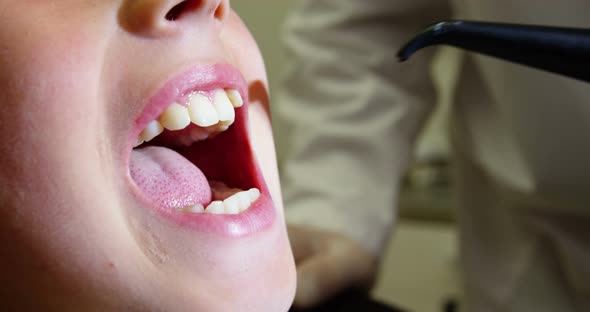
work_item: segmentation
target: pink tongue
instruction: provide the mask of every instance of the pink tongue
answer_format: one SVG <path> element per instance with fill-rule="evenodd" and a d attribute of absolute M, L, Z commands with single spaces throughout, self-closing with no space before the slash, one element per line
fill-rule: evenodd
<path fill-rule="evenodd" d="M 186 207 L 197 204 L 202 204 L 206 206 L 211 200 L 211 190 L 209 185 L 207 179 L 200 169 L 179 154 L 172 150 L 164 147 L 151 146 L 132 151 L 130 161 L 130 172 L 131 176 L 135 182 L 143 192 L 147 198 L 160 208 L 165 209 L 177 209 Z"/>

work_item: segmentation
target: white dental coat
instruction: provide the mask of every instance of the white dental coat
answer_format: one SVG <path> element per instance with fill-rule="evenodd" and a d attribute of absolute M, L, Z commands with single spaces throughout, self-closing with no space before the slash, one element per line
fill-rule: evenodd
<path fill-rule="evenodd" d="M 451 3 L 433 0 L 302 0 L 293 10 L 287 23 L 285 37 L 292 59 L 279 97 L 275 99 L 276 127 L 288 136 L 280 144 L 285 151 L 282 175 L 288 221 L 310 225 L 347 234 L 377 254 L 381 253 L 395 217 L 396 198 L 401 177 L 408 164 L 416 134 L 431 111 L 436 97 L 429 74 L 432 49 L 419 52 L 408 63 L 398 64 L 394 54 L 415 32 L 436 21 L 450 18 L 581 27 L 590 27 L 590 0 L 458 0 Z M 459 194 L 458 208 L 462 267 L 468 311 L 537 311 L 590 311 L 590 84 L 473 54 L 463 57 L 452 110 L 451 133 Z"/>

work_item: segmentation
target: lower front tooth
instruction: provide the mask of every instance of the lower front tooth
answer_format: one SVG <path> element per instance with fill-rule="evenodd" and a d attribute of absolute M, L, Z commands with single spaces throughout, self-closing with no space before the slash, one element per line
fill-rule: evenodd
<path fill-rule="evenodd" d="M 241 209 L 239 200 L 237 196 L 236 195 L 237 193 L 227 198 L 223 201 L 223 203 L 226 208 L 226 210 L 236 213 L 238 213 L 243 209 Z"/>
<path fill-rule="evenodd" d="M 247 191 L 237 192 L 222 201 L 218 200 L 212 201 L 205 209 L 202 204 L 198 204 L 180 209 L 181 212 L 194 213 L 226 214 L 238 214 L 247 210 L 260 196 L 260 190 L 253 188 Z M 211 182 L 212 188 L 219 188 L 225 187 L 222 183 L 215 182 Z M 229 191 L 231 189 L 226 187 Z"/>
<path fill-rule="evenodd" d="M 256 188 L 251 188 L 248 192 L 250 196 L 252 202 L 255 202 L 260 196 L 260 191 Z"/>
<path fill-rule="evenodd" d="M 242 210 L 240 206 L 238 205 L 227 205 L 224 201 L 225 213 L 230 214 L 239 214 Z"/>
<path fill-rule="evenodd" d="M 201 213 L 205 211 L 204 206 L 200 204 L 198 204 L 188 207 L 188 212 L 197 213 Z"/>
<path fill-rule="evenodd" d="M 225 212 L 225 208 L 223 202 L 219 201 L 213 201 L 206 207 L 205 211 L 206 213 L 219 214 L 224 214 Z"/>
<path fill-rule="evenodd" d="M 202 204 L 197 204 L 195 205 L 194 205 L 186 207 L 179 209 L 180 212 L 191 213 L 203 213 L 205 210 Z"/>
<path fill-rule="evenodd" d="M 237 194 L 236 193 L 239 202 L 240 210 L 240 211 L 244 211 L 248 209 L 250 206 L 252 202 L 249 193 L 246 191 L 245 191 Z"/>

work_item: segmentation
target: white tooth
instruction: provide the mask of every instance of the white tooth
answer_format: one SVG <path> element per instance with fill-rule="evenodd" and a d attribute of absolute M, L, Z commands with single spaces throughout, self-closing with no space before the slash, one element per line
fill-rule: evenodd
<path fill-rule="evenodd" d="M 134 148 L 142 144 L 143 142 L 144 144 L 144 140 L 139 137 L 136 139 L 136 142 L 134 146 Z"/>
<path fill-rule="evenodd" d="M 225 212 L 225 208 L 223 202 L 219 201 L 214 201 L 210 203 L 205 210 L 206 213 L 217 214 L 224 214 Z"/>
<path fill-rule="evenodd" d="M 219 123 L 217 128 L 216 131 L 219 132 L 223 132 L 227 130 L 231 125 L 232 123 L 233 125 L 233 119 L 230 123 L 230 121 L 224 121 Z"/>
<path fill-rule="evenodd" d="M 239 213 L 241 209 L 240 208 L 240 204 L 239 199 L 235 194 L 227 198 L 223 201 L 226 211 L 230 211 L 233 213 Z"/>
<path fill-rule="evenodd" d="M 248 192 L 250 196 L 251 200 L 252 203 L 256 201 L 259 197 L 260 195 L 260 191 L 256 188 L 251 188 Z"/>
<path fill-rule="evenodd" d="M 187 207 L 182 211 L 184 212 L 199 213 L 203 213 L 205 210 L 203 206 L 204 205 L 198 204 L 195 205 Z"/>
<path fill-rule="evenodd" d="M 235 119 L 235 113 L 234 108 L 227 94 L 223 90 L 219 90 L 215 92 L 214 99 L 214 106 L 217 113 L 220 121 L 229 121 L 233 122 Z"/>
<path fill-rule="evenodd" d="M 189 103 L 190 104 L 188 109 L 191 121 L 196 124 L 202 127 L 207 127 L 218 123 L 219 121 L 218 115 L 209 98 L 202 94 L 196 93 L 190 97 Z"/>
<path fill-rule="evenodd" d="M 204 206 L 202 204 L 199 204 L 191 206 L 191 212 L 199 213 L 203 213 L 205 210 Z"/>
<path fill-rule="evenodd" d="M 190 135 L 191 139 L 195 141 L 200 141 L 204 140 L 208 138 L 209 134 L 207 130 L 202 128 L 195 128 L 191 130 Z"/>
<path fill-rule="evenodd" d="M 191 121 L 189 115 L 187 108 L 177 103 L 174 103 L 168 107 L 160 117 L 160 122 L 163 127 L 169 130 L 179 130 L 183 129 L 189 125 Z"/>
<path fill-rule="evenodd" d="M 240 205 L 240 211 L 244 211 L 248 209 L 250 207 L 251 203 L 251 199 L 249 194 L 248 191 L 243 191 L 236 194 L 238 198 Z"/>
<path fill-rule="evenodd" d="M 241 210 L 239 206 L 235 205 L 231 205 L 229 206 L 225 204 L 225 202 L 224 201 L 225 211 L 228 214 L 239 214 Z"/>
<path fill-rule="evenodd" d="M 164 128 L 163 127 L 158 121 L 154 120 L 150 122 L 142 132 L 140 136 L 147 142 L 151 141 L 154 138 L 163 132 Z"/>
<path fill-rule="evenodd" d="M 240 202 L 242 206 L 242 208 L 247 207 L 249 207 L 252 202 L 252 201 L 250 198 L 250 193 L 247 192 L 249 191 L 243 191 L 238 193 L 238 197 L 240 198 Z"/>
<path fill-rule="evenodd" d="M 235 108 L 240 107 L 243 105 L 243 100 L 239 92 L 239 91 L 233 89 L 230 89 L 226 90 L 228 98 L 229 98 Z"/>

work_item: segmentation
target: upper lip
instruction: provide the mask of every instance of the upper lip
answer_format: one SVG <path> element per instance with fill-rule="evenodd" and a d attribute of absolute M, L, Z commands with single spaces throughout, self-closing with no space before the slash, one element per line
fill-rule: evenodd
<path fill-rule="evenodd" d="M 231 65 L 227 64 L 215 64 L 211 65 L 196 65 L 189 68 L 165 82 L 145 103 L 144 108 L 136 119 L 128 140 L 128 145 L 132 146 L 140 132 L 146 127 L 148 123 L 155 119 L 172 103 L 179 98 L 194 91 L 206 91 L 220 88 L 225 89 L 234 89 L 239 91 L 244 101 L 244 105 L 247 105 L 248 99 L 247 84 L 241 72 Z"/>

